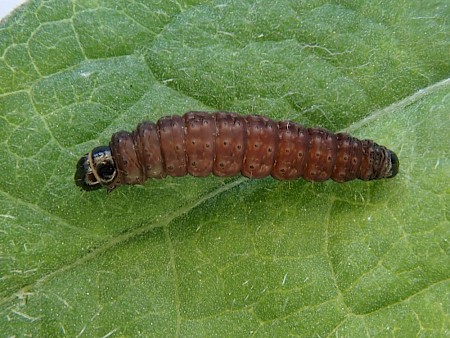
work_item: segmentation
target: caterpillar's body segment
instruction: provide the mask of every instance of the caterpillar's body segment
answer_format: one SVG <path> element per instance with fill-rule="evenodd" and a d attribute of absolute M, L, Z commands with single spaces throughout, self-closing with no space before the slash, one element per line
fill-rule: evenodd
<path fill-rule="evenodd" d="M 212 174 L 219 176 L 232 176 L 240 174 L 250 178 L 262 178 L 270 175 L 276 179 L 289 180 L 302 177 L 310 181 L 323 181 L 330 178 L 339 183 L 355 179 L 368 180 L 393 177 L 398 173 L 399 161 L 394 152 L 369 140 L 360 140 L 343 133 L 335 134 L 320 128 L 306 128 L 296 123 L 287 121 L 277 122 L 263 116 L 254 115 L 242 116 L 234 113 L 222 112 L 213 113 L 199 112 L 189 112 L 181 116 L 170 116 L 159 119 L 157 123 L 143 121 L 132 133 L 123 131 L 113 134 L 109 146 L 96 147 L 89 153 L 80 158 L 75 176 L 75 183 L 84 190 L 95 190 L 105 186 L 109 191 L 122 184 L 142 184 L 147 178 L 162 178 L 166 176 L 183 176 L 187 174 L 195 176 L 206 176 Z"/>

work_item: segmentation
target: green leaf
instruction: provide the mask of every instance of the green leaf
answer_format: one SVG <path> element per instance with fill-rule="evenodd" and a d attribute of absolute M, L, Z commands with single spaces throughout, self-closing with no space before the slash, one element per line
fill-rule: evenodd
<path fill-rule="evenodd" d="M 291 1 L 287 0 L 179 1 L 46 0 L 29 2 L 0 23 L 0 331 L 5 336 L 360 336 L 447 336 L 450 328 L 450 229 L 449 225 L 450 193 L 450 99 L 449 26 L 450 8 L 446 1 Z M 400 174 L 393 179 L 370 182 L 331 183 L 283 182 L 269 178 L 260 180 L 187 177 L 148 181 L 144 186 L 122 187 L 107 195 L 105 191 L 82 193 L 74 186 L 73 177 L 77 159 L 96 145 L 107 144 L 113 131 L 133 129 L 138 122 L 193 110 L 223 110 L 262 114 L 277 119 L 290 119 L 311 126 L 319 125 L 335 131 L 346 130 L 361 138 L 370 138 L 394 150 L 400 158 Z"/>

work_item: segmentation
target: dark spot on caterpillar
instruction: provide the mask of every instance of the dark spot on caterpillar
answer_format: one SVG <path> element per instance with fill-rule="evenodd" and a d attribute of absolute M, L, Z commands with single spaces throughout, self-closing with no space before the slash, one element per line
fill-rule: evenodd
<path fill-rule="evenodd" d="M 335 134 L 320 128 L 306 128 L 294 122 L 287 121 L 275 122 L 265 117 L 256 115 L 243 116 L 233 113 L 220 112 L 216 113 L 196 112 L 189 112 L 182 116 L 170 116 L 161 118 L 157 123 L 147 122 L 141 123 L 134 132 L 118 132 L 113 135 L 109 146 L 96 147 L 78 161 L 75 176 L 76 185 L 87 191 L 94 190 L 104 187 L 111 190 L 122 184 L 142 184 L 147 178 L 161 178 L 167 175 L 182 176 L 189 174 L 196 176 L 206 176 L 212 174 L 219 176 L 231 176 L 239 174 L 252 178 L 259 178 L 271 175 L 277 179 L 288 180 L 302 177 L 311 181 L 322 181 L 330 178 L 338 182 L 343 182 L 355 179 L 368 180 L 395 177 L 399 169 L 399 160 L 394 152 L 369 140 L 359 140 L 343 133 Z"/>

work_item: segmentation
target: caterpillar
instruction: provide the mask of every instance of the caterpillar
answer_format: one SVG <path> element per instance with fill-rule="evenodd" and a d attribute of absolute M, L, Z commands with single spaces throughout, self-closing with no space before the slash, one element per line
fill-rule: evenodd
<path fill-rule="evenodd" d="M 232 176 L 240 174 L 250 178 L 262 178 L 271 175 L 274 179 L 285 180 L 296 179 L 302 177 L 309 181 L 321 182 L 331 178 L 338 183 L 355 179 L 368 180 L 395 177 L 399 169 L 399 160 L 394 152 L 369 140 L 360 140 L 344 133 L 335 134 L 322 128 L 307 128 L 294 122 L 286 121 L 276 122 L 269 118 L 257 115 L 243 116 L 235 113 L 225 112 L 212 113 L 191 111 L 181 116 L 174 115 L 160 118 L 156 123 L 146 121 L 140 124 L 131 132 L 121 131 L 113 134 L 109 146 L 96 147 L 79 159 L 75 176 L 76 185 L 87 192 L 104 187 L 109 191 L 123 184 L 143 184 L 147 178 L 162 178 L 166 176 L 183 176 L 188 174 L 201 177 L 211 174 L 218 176 Z"/>

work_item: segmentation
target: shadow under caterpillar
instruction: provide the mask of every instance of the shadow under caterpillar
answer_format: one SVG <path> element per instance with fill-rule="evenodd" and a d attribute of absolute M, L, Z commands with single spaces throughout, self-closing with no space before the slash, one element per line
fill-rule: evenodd
<path fill-rule="evenodd" d="M 104 187 L 110 191 L 122 184 L 143 184 L 147 178 L 162 178 L 166 176 L 183 176 L 187 174 L 201 177 L 212 174 L 219 176 L 234 176 L 240 174 L 250 178 L 262 178 L 270 175 L 276 179 L 289 180 L 302 177 L 306 180 L 320 182 L 330 178 L 339 183 L 355 179 L 368 180 L 394 177 L 399 171 L 399 160 L 394 152 L 369 140 L 360 140 L 344 133 L 335 134 L 322 128 L 306 128 L 294 122 L 286 121 L 276 122 L 264 116 L 254 115 L 243 116 L 235 113 L 223 112 L 210 113 L 204 112 L 189 112 L 181 116 L 171 116 L 163 117 L 156 122 L 143 122 L 132 132 L 121 131 L 113 134 L 109 146 L 98 146 L 80 158 L 75 175 L 75 184 L 84 190 L 89 191 Z"/>

